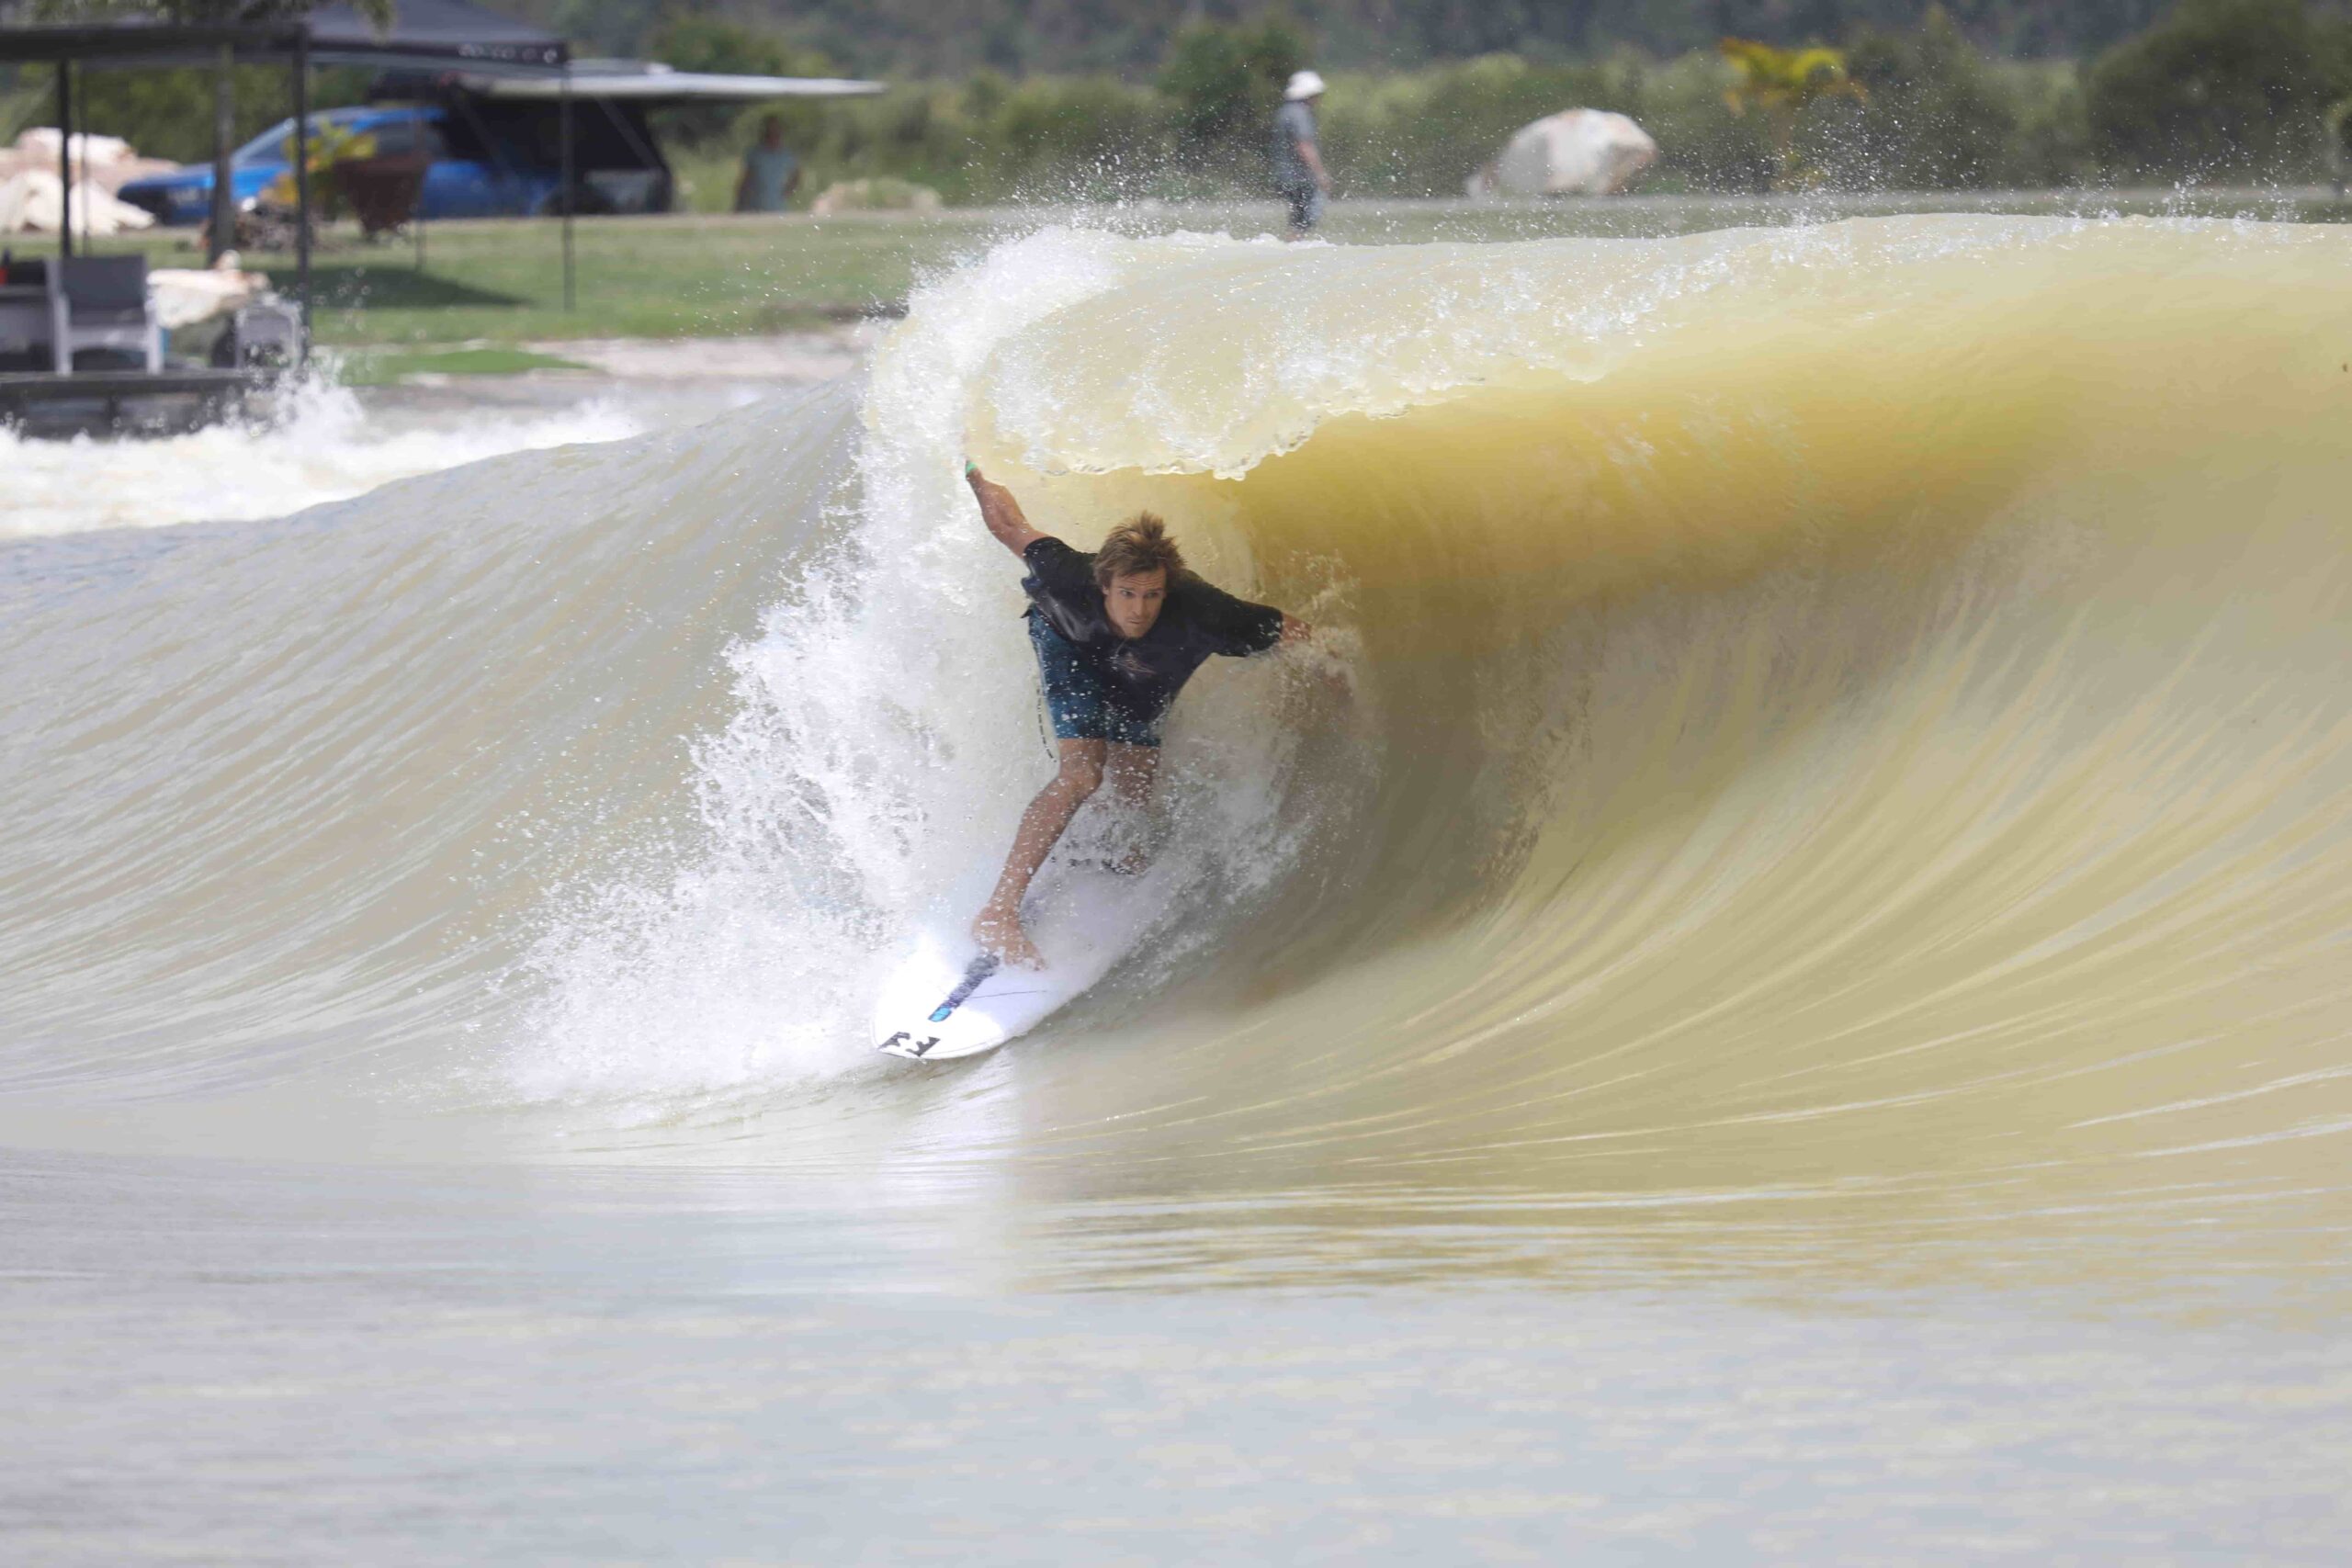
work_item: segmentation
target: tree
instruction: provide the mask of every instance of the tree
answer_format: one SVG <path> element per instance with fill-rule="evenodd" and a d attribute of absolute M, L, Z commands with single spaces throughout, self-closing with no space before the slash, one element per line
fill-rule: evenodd
<path fill-rule="evenodd" d="M 1724 96 L 1735 116 L 1756 115 L 1762 119 L 1780 163 L 1777 186 L 1789 187 L 1809 183 L 1814 176 L 1798 153 L 1795 141 L 1799 119 L 1814 104 L 1831 97 L 1866 98 L 1866 92 L 1850 79 L 1843 51 L 1828 48 L 1781 49 L 1750 39 L 1724 38 L 1718 49 L 1734 69 L 1736 79 Z"/>
<path fill-rule="evenodd" d="M 1915 34 L 1866 30 L 1856 37 L 1848 53 L 1849 74 L 1866 96 L 1857 101 L 1848 153 L 1859 166 L 1849 171 L 1859 182 L 1908 189 L 1982 187 L 2016 177 L 2011 150 L 2019 131 L 2019 108 L 1994 80 L 1984 62 L 1941 6 L 1932 6 Z"/>
<path fill-rule="evenodd" d="M 182 26 L 263 25 L 309 16 L 323 0 L 36 0 L 35 16 L 42 21 L 94 23 L 142 15 Z M 232 49 L 222 47 L 212 69 L 211 108 L 214 176 L 207 257 L 216 262 L 233 242 L 234 221 L 231 156 L 235 141 L 235 85 L 237 73 Z M 394 16 L 394 0 L 353 0 L 356 11 L 380 30 L 390 27 Z"/>
<path fill-rule="evenodd" d="M 1173 104 L 1180 143 L 1196 160 L 1231 153 L 1271 118 L 1290 75 L 1305 64 L 1308 46 L 1299 31 L 1280 17 L 1270 16 L 1250 29 L 1203 24 L 1185 28 L 1173 40 L 1159 78 L 1159 89 Z"/>
<path fill-rule="evenodd" d="M 2158 26 L 2110 51 L 2095 63 L 2086 80 L 2087 115 L 2100 161 L 2112 173 L 2124 175 L 2261 176 L 2307 169 L 2313 158 L 2331 91 L 2320 62 L 2324 41 L 2300 0 L 2183 0 Z"/>
<path fill-rule="evenodd" d="M 326 0 L 38 0 L 32 9 L 37 19 L 51 23 L 94 23 L 142 16 L 183 26 L 258 25 L 308 16 Z M 396 15 L 396 0 L 352 0 L 355 11 L 379 29 L 389 28 Z"/>
<path fill-rule="evenodd" d="M 819 51 L 801 48 L 775 31 L 699 13 L 674 13 L 665 17 L 645 40 L 650 56 L 685 72 L 788 76 L 828 76 L 839 73 L 835 63 Z M 662 130 L 691 144 L 707 145 L 728 137 L 744 113 L 735 107 L 690 105 L 661 110 L 655 120 Z M 754 113 L 779 117 L 788 143 L 806 147 L 821 130 L 822 111 L 818 100 L 802 100 L 759 106 Z"/>
<path fill-rule="evenodd" d="M 2346 194 L 2347 184 L 2352 184 L 2352 98 L 2344 98 L 2329 106 L 2324 116 L 2325 161 L 2328 175 L 2335 195 L 2339 200 Z"/>

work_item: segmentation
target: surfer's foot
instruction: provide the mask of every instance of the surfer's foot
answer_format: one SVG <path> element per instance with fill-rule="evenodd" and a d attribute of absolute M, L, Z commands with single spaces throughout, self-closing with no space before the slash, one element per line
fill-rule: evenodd
<path fill-rule="evenodd" d="M 972 927 L 973 939 L 983 950 L 1013 965 L 1035 969 L 1044 967 L 1043 958 L 1026 933 L 1016 911 L 1005 910 L 992 905 L 981 912 Z"/>

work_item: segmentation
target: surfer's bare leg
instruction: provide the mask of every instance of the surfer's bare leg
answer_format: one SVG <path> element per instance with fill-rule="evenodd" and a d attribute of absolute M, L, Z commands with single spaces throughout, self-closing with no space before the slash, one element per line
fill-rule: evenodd
<path fill-rule="evenodd" d="M 1104 780 L 1106 743 L 1100 739 L 1058 739 L 1059 766 L 1056 776 L 1035 797 L 1024 814 L 996 889 L 973 925 L 973 937 L 982 948 L 1014 964 L 1042 968 L 1043 960 L 1022 924 L 1019 908 L 1030 885 L 1083 802 L 1096 792 Z"/>
<path fill-rule="evenodd" d="M 1106 748 L 1105 776 L 1126 819 L 1125 831 L 1129 842 L 1115 859 L 1115 869 L 1127 874 L 1139 873 L 1148 865 L 1158 843 L 1150 809 L 1159 752 L 1159 747 L 1112 743 Z"/>

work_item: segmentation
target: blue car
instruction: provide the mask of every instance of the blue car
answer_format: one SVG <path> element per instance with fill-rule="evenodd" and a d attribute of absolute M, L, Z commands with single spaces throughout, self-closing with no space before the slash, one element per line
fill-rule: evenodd
<path fill-rule="evenodd" d="M 460 97 L 447 104 L 365 106 L 316 112 L 309 123 L 371 137 L 378 157 L 425 155 L 429 160 L 417 209 L 424 220 L 554 214 L 563 208 L 560 121 L 552 106 Z M 673 177 L 638 105 L 592 99 L 576 104 L 574 114 L 574 210 L 584 213 L 664 212 L 672 203 Z M 214 169 L 209 164 L 128 182 L 119 197 L 146 210 L 164 225 L 200 225 L 209 219 Z M 290 118 L 236 150 L 232 164 L 232 193 L 242 209 L 289 169 Z"/>

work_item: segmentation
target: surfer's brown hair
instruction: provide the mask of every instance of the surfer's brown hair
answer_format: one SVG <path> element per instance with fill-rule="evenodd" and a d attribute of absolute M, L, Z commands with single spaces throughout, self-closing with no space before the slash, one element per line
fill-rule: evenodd
<path fill-rule="evenodd" d="M 1163 520 L 1146 511 L 1118 525 L 1110 532 L 1095 557 L 1095 573 L 1099 586 L 1107 591 L 1115 578 L 1163 570 L 1170 586 L 1186 572 L 1181 549 L 1168 535 Z"/>

